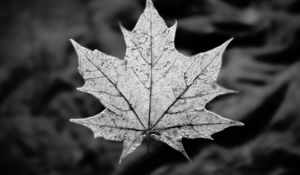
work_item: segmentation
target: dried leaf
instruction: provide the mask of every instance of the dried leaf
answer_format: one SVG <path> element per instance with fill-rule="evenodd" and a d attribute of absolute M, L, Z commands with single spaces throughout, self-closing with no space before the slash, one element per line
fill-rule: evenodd
<path fill-rule="evenodd" d="M 220 86 L 215 82 L 221 65 L 222 55 L 230 40 L 218 47 L 206 52 L 190 57 L 182 55 L 175 49 L 174 42 L 176 27 L 176 23 L 169 29 L 152 4 L 151 0 L 147 0 L 146 8 L 132 31 L 128 31 L 121 27 L 127 47 L 126 55 L 123 60 L 107 55 L 97 50 L 91 51 L 72 41 L 79 58 L 79 71 L 85 81 L 84 86 L 77 89 L 92 94 L 107 108 L 97 115 L 83 119 L 71 119 L 71 121 L 85 126 L 91 129 L 95 137 L 103 137 L 109 140 L 124 141 L 124 146 L 120 161 L 137 148 L 148 134 L 158 140 L 164 142 L 181 153 L 188 158 L 181 141 L 184 138 L 203 138 L 212 139 L 211 135 L 230 126 L 244 125 L 242 123 L 223 118 L 205 109 L 205 104 L 218 95 L 233 92 Z"/>

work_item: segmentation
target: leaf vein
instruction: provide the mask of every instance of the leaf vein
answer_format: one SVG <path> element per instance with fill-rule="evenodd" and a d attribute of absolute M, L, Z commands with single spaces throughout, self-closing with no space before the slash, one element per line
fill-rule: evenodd
<path fill-rule="evenodd" d="M 142 126 L 144 129 L 145 127 L 141 120 L 134 109 L 130 103 L 124 95 L 118 88 L 116 84 L 110 80 L 108 76 L 96 65 L 94 65 L 96 64 L 92 62 L 86 54 L 85 52 L 83 53 L 87 60 L 93 64 L 105 77 L 115 88 L 120 94 L 124 99 L 128 105 L 130 109 L 135 115 L 137 119 Z"/>

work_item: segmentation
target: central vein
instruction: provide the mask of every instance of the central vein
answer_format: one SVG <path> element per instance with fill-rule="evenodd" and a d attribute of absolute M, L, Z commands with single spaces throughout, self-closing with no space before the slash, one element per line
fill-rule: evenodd
<path fill-rule="evenodd" d="M 149 91 L 150 89 L 149 98 L 149 103 L 148 120 L 148 126 L 147 130 L 149 130 L 151 126 L 150 127 L 151 123 L 151 109 L 152 103 L 151 105 L 152 101 L 152 86 L 153 82 L 152 75 L 153 59 L 152 42 L 153 37 L 152 34 L 152 12 L 150 7 L 149 11 L 150 15 L 150 60 L 151 58 L 150 63 L 150 84 Z"/>

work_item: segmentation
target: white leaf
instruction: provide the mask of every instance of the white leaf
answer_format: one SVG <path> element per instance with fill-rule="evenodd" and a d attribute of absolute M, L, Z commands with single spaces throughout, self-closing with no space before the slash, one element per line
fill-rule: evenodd
<path fill-rule="evenodd" d="M 105 54 L 97 50 L 91 51 L 72 41 L 79 58 L 79 71 L 85 81 L 84 86 L 77 89 L 95 95 L 106 108 L 102 113 L 83 119 L 71 119 L 71 121 L 85 126 L 91 129 L 96 137 L 103 137 L 109 140 L 124 141 L 124 148 L 120 161 L 138 147 L 144 138 L 148 135 L 167 144 L 171 147 L 179 151 L 188 157 L 181 142 L 182 138 L 203 138 L 212 139 L 211 135 L 228 127 L 242 125 L 242 123 L 223 118 L 205 109 L 205 105 L 215 97 L 232 91 L 219 86 L 216 81 L 221 65 L 221 59 L 225 49 L 231 40 L 212 50 L 189 57 L 180 54 L 175 48 L 174 43 L 176 23 L 169 29 L 154 7 L 151 0 L 147 0 L 146 8 L 132 31 L 128 31 L 121 27 L 127 47 L 125 59 L 121 60 Z"/>

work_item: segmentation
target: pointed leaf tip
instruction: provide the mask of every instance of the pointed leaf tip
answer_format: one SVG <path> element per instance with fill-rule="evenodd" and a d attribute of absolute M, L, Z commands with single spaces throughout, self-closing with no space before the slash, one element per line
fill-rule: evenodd
<path fill-rule="evenodd" d="M 222 44 L 222 46 L 224 49 L 231 43 L 234 38 L 233 37 L 229 39 Z"/>
<path fill-rule="evenodd" d="M 129 30 L 128 30 L 120 23 L 119 22 L 119 26 L 121 30 L 121 33 L 122 31 L 124 38 L 125 36 L 125 41 L 126 39 L 126 38 L 129 32 Z"/>
<path fill-rule="evenodd" d="M 82 126 L 82 119 L 78 119 L 74 118 L 76 119 L 72 118 L 74 119 L 69 119 L 70 122 L 77 124 L 81 124 Z"/>
<path fill-rule="evenodd" d="M 72 39 L 70 39 L 71 42 L 76 51 L 78 50 L 76 49 L 82 48 L 82 46 Z"/>
<path fill-rule="evenodd" d="M 237 121 L 231 120 L 229 124 L 232 126 L 244 126 L 244 123 Z"/>
<path fill-rule="evenodd" d="M 191 159 L 190 158 L 185 151 L 183 152 L 182 153 L 189 162 L 191 162 Z"/>
<path fill-rule="evenodd" d="M 146 3 L 146 8 L 148 8 L 153 7 L 153 3 L 152 0 L 147 0 Z"/>
<path fill-rule="evenodd" d="M 176 30 L 178 25 L 177 19 L 172 26 L 168 28 L 171 30 Z M 175 37 L 175 36 L 174 35 L 174 37 Z"/>
<path fill-rule="evenodd" d="M 245 124 L 241 122 L 235 121 L 236 122 L 235 126 L 244 126 Z"/>
<path fill-rule="evenodd" d="M 124 31 L 128 32 L 128 30 L 123 26 L 121 22 L 118 22 L 118 24 L 122 32 Z"/>
<path fill-rule="evenodd" d="M 90 51 L 90 50 L 82 46 L 74 40 L 72 39 L 70 39 L 71 42 L 76 51 L 78 52 L 78 50 L 83 50 Z"/>
<path fill-rule="evenodd" d="M 177 29 L 178 21 L 176 19 L 174 23 L 172 26 L 172 27 L 176 27 Z"/>
<path fill-rule="evenodd" d="M 78 43 L 72 39 L 70 39 L 71 42 L 73 46 L 78 45 Z"/>
<path fill-rule="evenodd" d="M 81 123 L 77 120 L 81 120 L 79 119 L 69 119 L 69 121 L 75 123 L 79 124 Z"/>

